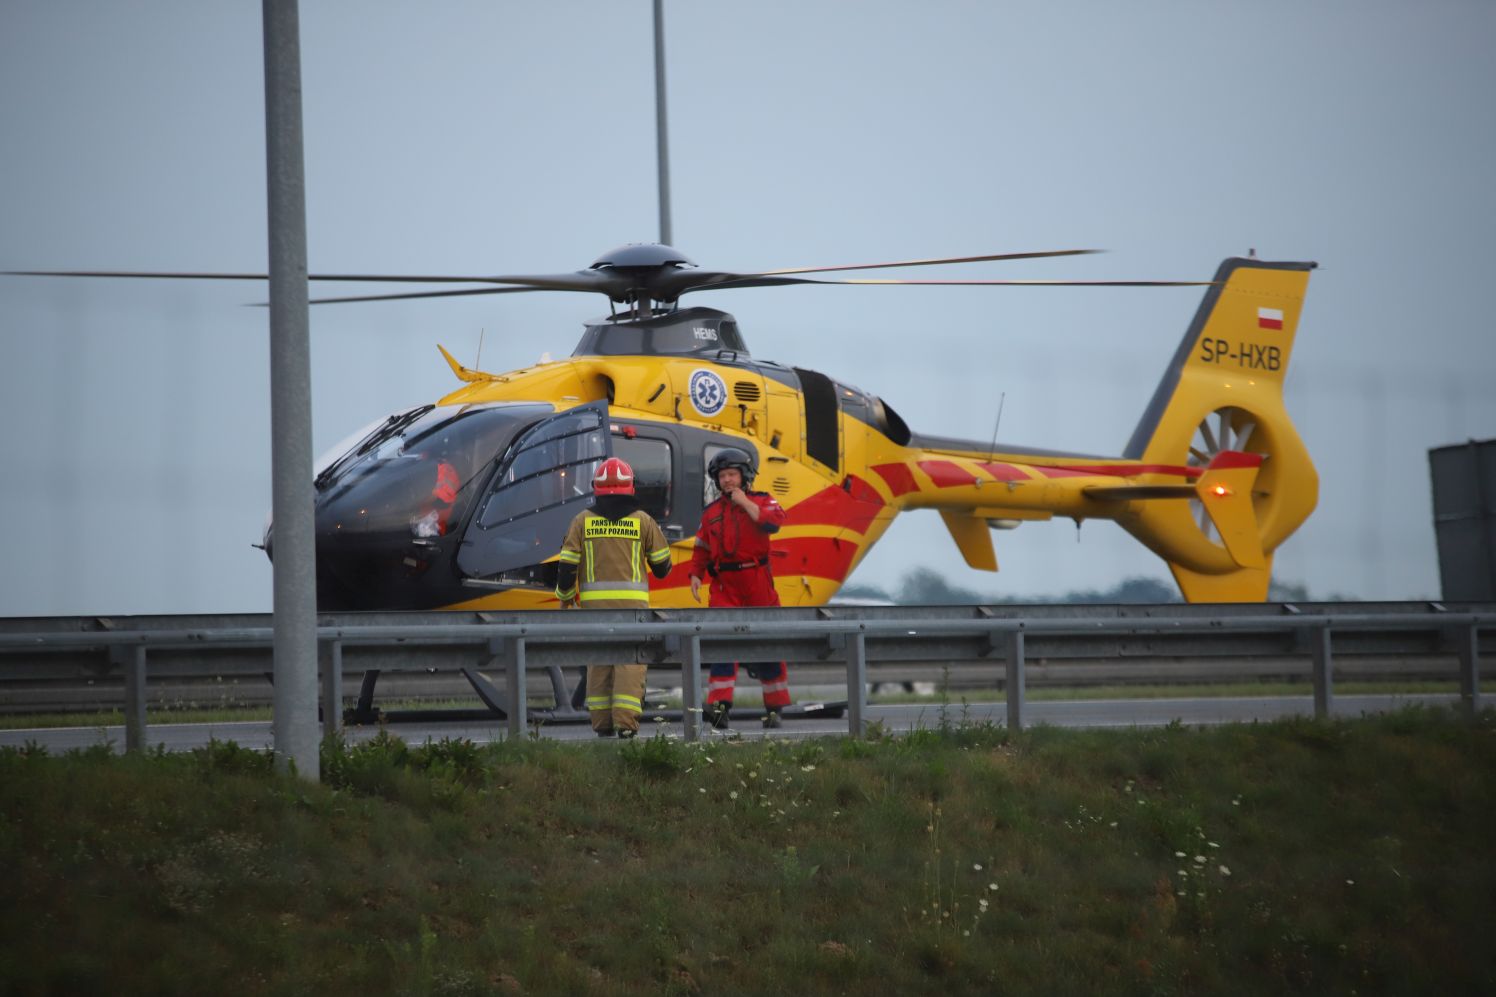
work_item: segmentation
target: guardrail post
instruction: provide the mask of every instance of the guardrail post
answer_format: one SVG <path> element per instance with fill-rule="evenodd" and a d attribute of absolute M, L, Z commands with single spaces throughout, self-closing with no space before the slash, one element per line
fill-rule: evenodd
<path fill-rule="evenodd" d="M 511 739 L 523 736 L 527 723 L 527 688 L 525 672 L 526 660 L 525 638 L 521 637 L 505 638 L 504 642 L 506 662 L 506 691 L 508 702 L 507 726 Z"/>
<path fill-rule="evenodd" d="M 319 656 L 322 673 L 322 706 L 323 736 L 327 737 L 339 734 L 343 727 L 341 682 L 342 662 L 342 641 L 334 640 L 324 645 Z"/>
<path fill-rule="evenodd" d="M 1472 624 L 1459 633 L 1458 647 L 1461 699 L 1461 708 L 1466 717 L 1474 717 L 1480 707 L 1479 680 L 1479 662 L 1478 625 Z"/>
<path fill-rule="evenodd" d="M 1333 665 L 1331 627 L 1322 626 L 1315 629 L 1311 634 L 1312 674 L 1315 718 L 1324 719 L 1329 717 L 1333 703 L 1333 684 L 1332 669 Z"/>
<path fill-rule="evenodd" d="M 866 731 L 866 720 L 867 698 L 865 633 L 859 631 L 850 635 L 846 649 L 848 700 L 849 735 L 854 738 L 863 737 Z"/>
<path fill-rule="evenodd" d="M 120 664 L 123 672 L 125 700 L 124 705 L 125 748 L 127 752 L 141 751 L 145 748 L 146 716 L 146 661 L 147 649 L 143 644 L 128 649 L 116 646 L 110 648 L 110 659 Z"/>
<path fill-rule="evenodd" d="M 702 703 L 700 679 L 701 666 L 701 638 L 695 634 L 685 640 L 682 667 L 682 719 L 684 741 L 697 743 L 701 735 Z"/>
<path fill-rule="evenodd" d="M 1023 631 L 1015 630 L 1007 633 L 1006 648 L 1005 680 L 1006 718 L 1007 727 L 1010 732 L 1022 731 L 1023 725 L 1023 714 L 1025 702 L 1025 635 Z"/>

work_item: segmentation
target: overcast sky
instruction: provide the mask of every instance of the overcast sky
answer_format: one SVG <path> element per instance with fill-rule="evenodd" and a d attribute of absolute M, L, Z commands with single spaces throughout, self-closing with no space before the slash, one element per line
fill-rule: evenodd
<path fill-rule="evenodd" d="M 1496 233 L 1496 5 L 1483 0 L 1058 3 L 665 0 L 675 244 L 704 267 L 756 269 L 1068 247 L 1105 247 L 1105 256 L 972 269 L 951 276 L 1208 279 L 1227 255 L 1316 261 L 1288 380 L 1288 407 L 1322 475 L 1319 510 L 1278 552 L 1275 576 L 1325 598 L 1438 598 L 1427 449 L 1496 435 L 1496 333 L 1489 315 L 1489 242 Z M 617 244 L 658 239 L 650 0 L 301 2 L 309 257 L 312 271 L 518 273 L 577 270 Z M 255 285 L 0 278 L 0 516 L 9 527 L 0 568 L 0 615 L 269 610 L 272 572 L 256 543 L 270 506 L 267 316 Z M 0 0 L 0 267 L 263 271 L 267 260 L 261 11 L 259 2 Z M 1002 398 L 1001 442 L 1119 455 L 1199 301 L 1199 289 L 796 288 L 723 292 L 698 301 L 734 312 L 755 355 L 816 369 L 886 398 L 919 432 L 988 439 Z M 456 385 L 435 344 L 495 372 L 571 351 L 584 321 L 607 310 L 600 296 L 535 294 L 315 308 L 312 315 L 314 447 L 319 451 L 375 417 L 441 396 Z M 953 583 L 999 595 L 1042 595 L 1168 574 L 1163 563 L 1108 522 L 1031 524 L 996 536 L 999 575 L 969 571 L 933 512 L 902 516 L 851 580 L 892 589 L 916 565 L 947 571 Z"/>

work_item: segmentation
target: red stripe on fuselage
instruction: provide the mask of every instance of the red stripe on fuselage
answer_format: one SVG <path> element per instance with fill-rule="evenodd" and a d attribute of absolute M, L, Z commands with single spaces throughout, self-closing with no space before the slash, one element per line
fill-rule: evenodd
<path fill-rule="evenodd" d="M 1144 474 L 1161 474 L 1195 478 L 1203 474 L 1204 468 L 1187 466 L 1152 464 L 1099 464 L 1097 465 L 1058 465 L 1051 467 L 1038 467 L 1041 472 L 1056 470 L 1075 474 L 1132 477 Z"/>
<path fill-rule="evenodd" d="M 979 462 L 979 465 L 996 479 L 1000 481 L 1021 481 L 1030 480 L 1028 475 L 1016 466 L 1004 463 L 988 462 Z"/>
<path fill-rule="evenodd" d="M 901 463 L 875 465 L 872 469 L 884 479 L 895 497 L 919 490 L 919 487 L 908 467 Z"/>
<path fill-rule="evenodd" d="M 802 574 L 837 581 L 845 580 L 851 565 L 860 545 L 845 539 L 810 537 L 796 537 L 773 541 L 775 557 L 771 559 L 770 568 L 778 575 Z"/>
<path fill-rule="evenodd" d="M 864 533 L 885 505 L 881 495 L 868 482 L 849 474 L 841 487 L 828 487 L 792 507 L 786 509 L 786 526 L 810 525 L 828 525 L 843 526 L 860 534 Z"/>
<path fill-rule="evenodd" d="M 948 460 L 924 460 L 918 462 L 920 467 L 930 478 L 937 487 L 951 487 L 971 485 L 977 479 L 971 472 Z"/>

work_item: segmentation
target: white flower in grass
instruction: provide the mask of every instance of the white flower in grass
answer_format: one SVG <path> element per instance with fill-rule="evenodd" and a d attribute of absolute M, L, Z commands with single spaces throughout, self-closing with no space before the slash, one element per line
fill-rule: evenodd
<path fill-rule="evenodd" d="M 729 798 L 735 801 L 738 797 L 738 792 L 734 790 L 729 793 Z"/>
<path fill-rule="evenodd" d="M 996 891 L 1000 888 L 996 882 L 991 882 L 993 883 L 989 883 L 988 888 L 989 891 Z"/>
<path fill-rule="evenodd" d="M 1184 851 L 1177 851 L 1174 853 L 1176 858 L 1182 858 L 1186 857 Z"/>
<path fill-rule="evenodd" d="M 1197 864 L 1203 864 L 1207 861 L 1204 855 L 1195 855 L 1193 861 Z"/>
<path fill-rule="evenodd" d="M 1346 883 L 1349 886 L 1355 886 L 1355 880 L 1347 878 Z"/>
<path fill-rule="evenodd" d="M 1207 843 L 1209 848 L 1217 849 L 1220 847 L 1217 842 L 1209 841 Z"/>
<path fill-rule="evenodd" d="M 699 788 L 699 792 L 703 794 L 706 793 L 706 789 L 704 787 L 700 787 L 702 788 Z"/>
<path fill-rule="evenodd" d="M 1221 875 L 1230 877 L 1231 873 L 1230 869 L 1226 865 L 1221 865 L 1217 868 Z"/>
<path fill-rule="evenodd" d="M 813 764 L 807 764 L 802 766 L 801 767 L 801 771 L 807 773 L 815 770 L 816 766 Z"/>
<path fill-rule="evenodd" d="M 983 867 L 980 863 L 974 863 L 972 867 L 974 871 L 982 871 Z"/>

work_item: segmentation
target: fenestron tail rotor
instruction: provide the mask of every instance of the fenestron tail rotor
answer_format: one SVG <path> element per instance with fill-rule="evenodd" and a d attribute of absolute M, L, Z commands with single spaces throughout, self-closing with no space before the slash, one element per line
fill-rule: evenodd
<path fill-rule="evenodd" d="M 1228 406 L 1215 410 L 1202 419 L 1196 429 L 1189 448 L 1188 466 L 1206 468 L 1217 456 L 1224 452 L 1250 452 L 1252 439 L 1257 427 L 1253 415 L 1242 409 Z M 1224 546 L 1221 538 L 1204 504 L 1197 498 L 1191 498 L 1190 503 L 1192 516 L 1205 538 L 1213 543 Z"/>

